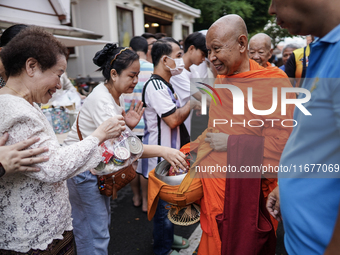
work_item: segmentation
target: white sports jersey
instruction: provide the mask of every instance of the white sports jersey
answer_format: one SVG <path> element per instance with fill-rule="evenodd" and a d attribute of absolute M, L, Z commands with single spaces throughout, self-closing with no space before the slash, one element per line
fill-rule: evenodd
<path fill-rule="evenodd" d="M 170 82 L 174 89 L 179 99 L 180 105 L 180 107 L 182 107 L 189 101 L 191 96 L 199 90 L 197 89 L 193 90 L 190 85 L 190 83 L 191 73 L 187 70 L 184 68 L 181 74 L 177 75 L 171 77 Z M 190 135 L 190 129 L 191 125 L 190 125 L 192 114 L 192 110 L 187 118 L 184 122 L 189 133 Z"/>
<path fill-rule="evenodd" d="M 173 91 L 172 86 L 161 77 L 157 75 L 153 74 L 147 83 L 145 83 L 143 91 L 144 93 L 145 110 L 144 114 L 145 126 L 145 131 L 143 141 L 144 144 L 155 145 L 160 145 L 178 149 L 180 149 L 180 130 L 179 126 L 173 129 L 172 129 L 166 124 L 162 118 L 166 117 L 172 114 L 180 107 L 177 95 L 172 92 Z M 143 175 L 148 178 L 148 172 L 155 168 L 158 163 L 163 159 L 161 158 L 151 158 L 147 159 L 143 159 L 142 162 Z"/>

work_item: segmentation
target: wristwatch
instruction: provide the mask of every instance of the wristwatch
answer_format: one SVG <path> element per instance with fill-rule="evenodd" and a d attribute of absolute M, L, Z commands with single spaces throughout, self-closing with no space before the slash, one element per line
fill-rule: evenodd
<path fill-rule="evenodd" d="M 1 163 L 0 161 L 0 176 L 1 178 L 4 174 L 5 175 L 6 172 L 4 168 Z"/>

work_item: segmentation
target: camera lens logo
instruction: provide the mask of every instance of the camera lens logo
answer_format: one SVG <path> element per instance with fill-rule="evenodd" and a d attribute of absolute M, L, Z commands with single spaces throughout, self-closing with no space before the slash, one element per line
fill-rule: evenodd
<path fill-rule="evenodd" d="M 196 87 L 200 90 L 205 92 L 206 93 L 202 93 L 202 101 L 201 99 L 202 104 L 201 109 L 201 113 L 202 115 L 206 115 L 207 104 L 206 95 L 207 94 L 211 97 L 215 104 L 216 106 L 217 104 L 217 103 L 212 93 L 208 90 L 204 88 L 198 87 Z M 222 102 L 220 97 L 215 89 L 211 86 L 205 83 L 201 82 L 196 82 L 198 83 L 205 86 L 211 90 L 217 97 L 221 105 L 222 105 Z"/>

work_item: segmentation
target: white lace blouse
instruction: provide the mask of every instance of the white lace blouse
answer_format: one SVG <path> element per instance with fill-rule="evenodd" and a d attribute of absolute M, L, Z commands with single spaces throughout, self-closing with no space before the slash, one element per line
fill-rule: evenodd
<path fill-rule="evenodd" d="M 48 147 L 49 151 L 43 154 L 49 156 L 49 161 L 36 165 L 41 169 L 40 172 L 22 173 L 0 177 L 0 249 L 13 250 L 20 252 L 26 252 L 31 249 L 38 249 L 45 250 L 53 239 L 62 239 L 62 235 L 65 230 L 72 230 L 71 208 L 68 196 L 68 191 L 65 180 L 98 165 L 102 157 L 98 149 L 98 139 L 90 135 L 81 142 L 66 146 L 60 146 L 52 128 L 40 109 L 35 103 L 34 107 L 22 98 L 10 95 L 0 95 L 0 136 L 5 132 L 9 132 L 9 138 L 6 145 L 10 145 L 25 140 L 34 136 L 40 137 L 40 141 L 31 147 Z"/>

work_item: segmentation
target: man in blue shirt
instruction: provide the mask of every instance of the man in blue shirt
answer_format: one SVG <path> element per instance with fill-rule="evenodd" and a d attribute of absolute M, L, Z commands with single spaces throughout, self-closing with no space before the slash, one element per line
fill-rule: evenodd
<path fill-rule="evenodd" d="M 290 167 L 291 171 L 286 173 L 279 173 L 279 189 L 274 190 L 269 196 L 267 205 L 268 209 L 273 216 L 278 218 L 282 217 L 285 231 L 285 244 L 288 254 L 339 254 L 340 248 L 340 219 L 339 215 L 340 193 L 340 173 L 339 169 L 340 159 L 340 46 L 340 1 L 316 0 L 273 0 L 268 13 L 276 15 L 278 25 L 287 29 L 291 34 L 306 35 L 311 34 L 317 36 L 318 40 L 311 44 L 311 52 L 305 81 L 301 86 L 311 92 L 311 98 L 304 106 L 312 115 L 306 115 L 297 109 L 294 114 L 294 118 L 298 123 L 291 135 L 282 154 L 280 165 Z M 298 97 L 305 97 L 302 93 Z"/>

